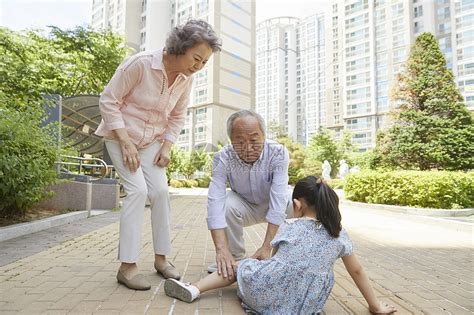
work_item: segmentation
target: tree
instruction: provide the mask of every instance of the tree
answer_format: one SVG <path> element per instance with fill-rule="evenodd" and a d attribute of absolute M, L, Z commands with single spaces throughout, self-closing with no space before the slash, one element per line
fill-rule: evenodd
<path fill-rule="evenodd" d="M 452 71 L 447 69 L 445 57 L 441 51 L 435 37 L 430 32 L 419 35 L 412 49 L 404 71 L 398 76 L 391 94 L 391 101 L 399 107 L 391 112 L 393 126 L 380 136 L 377 149 L 386 164 L 407 169 L 418 169 L 423 170 L 436 169 L 459 170 L 472 169 L 474 165 L 474 129 L 473 118 L 466 107 L 462 97 L 455 83 Z"/>
<path fill-rule="evenodd" d="M 298 143 L 296 143 L 289 137 L 284 136 L 278 138 L 277 141 L 278 142 L 286 147 L 289 153 L 289 158 L 290 158 L 288 171 L 289 177 L 289 183 L 294 184 L 305 175 L 303 174 L 304 168 L 304 163 L 306 156 L 306 154 L 304 146 Z"/>
<path fill-rule="evenodd" d="M 166 169 L 166 174 L 169 182 L 170 179 L 171 181 L 171 174 L 176 172 L 180 172 L 185 160 L 185 155 L 183 151 L 179 149 L 174 146 L 173 145 L 170 154 L 170 162 L 167 168 Z"/>
<path fill-rule="evenodd" d="M 127 50 L 121 37 L 115 35 L 109 31 L 96 32 L 88 28 L 78 27 L 72 30 L 62 30 L 56 27 L 50 27 L 49 35 L 39 31 L 16 32 L 5 28 L 0 28 L 0 53 L 2 57 L 0 61 L 0 90 L 4 92 L 7 97 L 9 106 L 21 109 L 31 108 L 34 100 L 40 101 L 45 94 L 59 94 L 63 96 L 70 96 L 80 94 L 100 94 L 103 89 L 126 54 Z"/>
<path fill-rule="evenodd" d="M 333 177 L 337 174 L 339 162 L 343 157 L 343 154 L 340 148 L 343 147 L 334 140 L 332 135 L 329 130 L 325 129 L 320 129 L 311 139 L 307 149 L 307 157 L 305 161 L 305 164 L 316 166 L 316 164 L 320 166 L 323 161 L 326 160 L 331 164 L 331 176 Z"/>
<path fill-rule="evenodd" d="M 77 94 L 99 94 L 103 89 L 126 53 L 126 49 L 121 38 L 107 31 L 97 32 L 81 27 L 65 32 L 53 26 L 49 35 L 39 31 L 15 32 L 0 26 L 0 110 L 0 214 L 5 215 L 21 214 L 44 197 L 45 188 L 56 180 L 56 174 L 54 170 L 54 163 L 57 159 L 57 147 L 53 144 L 55 138 L 43 124 L 45 116 L 44 108 L 48 94 L 59 94 L 63 96 L 69 96 Z"/>
<path fill-rule="evenodd" d="M 51 31 L 48 38 L 50 43 L 59 50 L 62 54 L 59 64 L 63 70 L 63 74 L 67 80 L 58 83 L 56 93 L 65 96 L 70 96 L 80 94 L 97 94 L 101 93 L 118 66 L 122 61 L 129 50 L 124 44 L 123 38 L 107 30 L 101 31 L 95 31 L 89 28 L 77 27 L 71 30 L 61 30 L 60 28 L 52 26 Z"/>
<path fill-rule="evenodd" d="M 352 143 L 352 134 L 351 132 L 347 130 L 343 130 L 342 136 L 339 142 L 337 142 L 337 146 L 340 153 L 340 158 L 346 160 L 350 166 L 354 166 L 356 161 L 352 161 L 352 157 L 355 157 L 354 153 L 356 152 L 356 145 Z"/>
<path fill-rule="evenodd" d="M 192 160 L 191 153 L 185 153 L 182 165 L 180 169 L 180 174 L 184 175 L 186 178 L 187 179 L 191 179 L 194 174 L 198 169 L 197 170 L 196 165 Z"/>
<path fill-rule="evenodd" d="M 287 138 L 288 136 L 286 132 L 284 127 L 277 122 L 278 121 L 273 120 L 267 124 L 267 138 L 272 139 Z"/>
<path fill-rule="evenodd" d="M 199 171 L 203 170 L 206 165 L 209 164 L 210 154 L 203 149 L 199 149 L 197 150 L 193 150 L 190 155 L 190 163 L 193 164 L 194 168 Z"/>

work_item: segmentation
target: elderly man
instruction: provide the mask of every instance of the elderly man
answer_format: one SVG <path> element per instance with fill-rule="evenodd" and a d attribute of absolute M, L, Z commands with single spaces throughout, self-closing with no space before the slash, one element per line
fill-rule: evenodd
<path fill-rule="evenodd" d="M 272 248 L 270 243 L 284 219 L 292 216 L 292 205 L 288 189 L 288 174 L 289 154 L 285 147 L 273 141 L 265 140 L 265 128 L 263 119 L 259 114 L 248 110 L 242 110 L 231 115 L 227 121 L 227 131 L 231 142 L 215 155 L 212 168 L 212 180 L 209 188 L 208 199 L 208 216 L 207 221 L 216 249 L 216 263 L 209 266 L 208 271 L 212 272 L 217 271 L 225 277 L 234 278 L 234 268 L 237 262 L 245 257 L 245 247 L 242 228 L 264 222 L 268 222 L 265 238 L 262 245 L 251 257 L 258 259 L 266 259 L 270 257 Z M 225 190 L 227 182 L 230 187 L 230 191 Z"/>

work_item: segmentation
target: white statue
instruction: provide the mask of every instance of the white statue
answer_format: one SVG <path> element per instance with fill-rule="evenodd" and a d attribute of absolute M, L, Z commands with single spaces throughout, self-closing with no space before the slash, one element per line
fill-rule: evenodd
<path fill-rule="evenodd" d="M 349 172 L 349 167 L 345 160 L 340 160 L 339 173 L 339 177 L 342 179 L 346 178 L 345 177 Z"/>
<path fill-rule="evenodd" d="M 324 160 L 322 167 L 322 176 L 324 180 L 328 180 L 330 179 L 331 167 L 330 163 L 326 160 Z"/>

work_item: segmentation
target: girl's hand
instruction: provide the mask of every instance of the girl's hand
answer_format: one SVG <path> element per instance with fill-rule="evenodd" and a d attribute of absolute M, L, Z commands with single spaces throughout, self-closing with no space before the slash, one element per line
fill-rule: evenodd
<path fill-rule="evenodd" d="M 264 245 L 258 249 L 250 258 L 256 259 L 259 260 L 265 260 L 270 258 L 272 253 L 272 248 L 273 247 Z"/>
<path fill-rule="evenodd" d="M 390 305 L 387 303 L 383 302 L 379 302 L 375 307 L 369 307 L 369 310 L 371 314 L 391 314 L 397 311 L 397 310 L 394 306 Z"/>
<path fill-rule="evenodd" d="M 140 166 L 140 158 L 137 150 L 135 145 L 129 140 L 124 140 L 126 141 L 119 141 L 120 145 L 123 159 L 123 163 L 125 167 L 128 167 L 131 172 L 134 173 Z"/>

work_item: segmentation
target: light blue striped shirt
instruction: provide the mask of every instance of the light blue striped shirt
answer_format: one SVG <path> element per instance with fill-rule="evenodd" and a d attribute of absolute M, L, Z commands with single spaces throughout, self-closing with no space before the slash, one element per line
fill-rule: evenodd
<path fill-rule="evenodd" d="M 267 222 L 277 225 L 280 225 L 286 217 L 286 211 L 288 199 L 288 177 L 289 155 L 287 149 L 282 145 L 276 142 L 270 140 L 266 140 L 261 154 L 258 160 L 251 165 L 242 161 L 234 150 L 232 145 L 228 145 L 221 149 L 214 157 L 212 169 L 212 180 L 209 187 L 208 198 L 208 214 L 207 221 L 209 230 L 220 229 L 227 227 L 225 216 L 226 184 L 229 183 L 231 190 L 237 193 L 250 203 L 259 205 L 268 204 L 268 211 L 266 217 Z"/>

